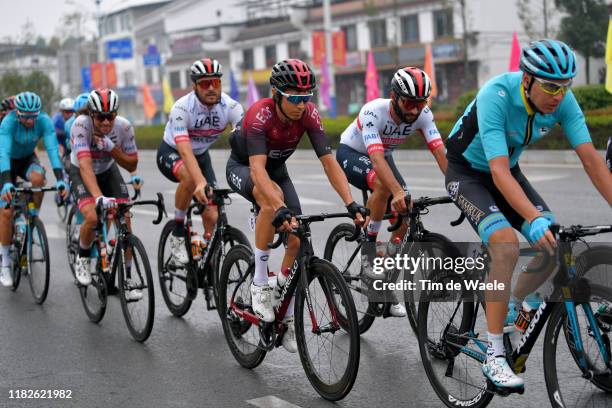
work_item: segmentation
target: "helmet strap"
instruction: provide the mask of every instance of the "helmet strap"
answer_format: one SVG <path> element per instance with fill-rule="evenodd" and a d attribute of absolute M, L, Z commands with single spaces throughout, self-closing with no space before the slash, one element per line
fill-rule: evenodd
<path fill-rule="evenodd" d="M 536 112 L 542 114 L 542 113 L 533 102 L 531 99 L 530 94 L 532 88 L 535 81 L 535 77 L 531 74 L 530 79 L 528 86 L 525 90 L 525 95 L 528 102 L 531 108 Z"/>

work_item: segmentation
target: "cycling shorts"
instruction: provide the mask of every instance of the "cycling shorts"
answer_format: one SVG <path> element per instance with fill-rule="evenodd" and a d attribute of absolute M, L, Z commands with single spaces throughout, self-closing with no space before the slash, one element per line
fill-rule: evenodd
<path fill-rule="evenodd" d="M 101 173 L 96 175 L 96 181 L 104 197 L 114 197 L 118 203 L 129 201 L 129 194 L 128 189 L 121 175 L 117 164 L 113 163 L 109 169 Z M 70 176 L 72 184 L 72 192 L 77 203 L 79 209 L 88 204 L 95 204 L 95 200 L 86 187 L 81 177 L 79 168 L 71 164 L 70 172 Z"/>
<path fill-rule="evenodd" d="M 184 164 L 178 151 L 163 141 L 162 141 L 157 154 L 157 164 L 159 169 L 165 177 L 174 182 L 179 183 L 177 176 L 179 170 Z M 216 188 L 217 186 L 217 182 L 208 150 L 205 151 L 205 152 L 195 156 L 200 169 L 208 184 Z"/>

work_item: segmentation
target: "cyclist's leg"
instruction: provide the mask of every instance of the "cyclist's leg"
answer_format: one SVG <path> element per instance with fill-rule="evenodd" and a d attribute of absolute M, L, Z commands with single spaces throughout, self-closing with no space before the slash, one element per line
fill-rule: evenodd
<path fill-rule="evenodd" d="M 2 258 L 1 263 L 1 272 L 0 276 L 3 286 L 8 287 L 12 286 L 12 274 L 10 270 L 11 266 L 10 249 L 12 243 L 13 231 L 13 212 L 12 207 L 6 208 L 7 204 L 6 202 L 0 199 L 0 254 Z M 21 172 L 24 167 L 21 163 L 23 161 L 11 159 L 11 181 L 15 186 L 17 175 Z"/>
<path fill-rule="evenodd" d="M 71 177 L 73 185 L 73 191 L 77 201 L 77 205 L 83 219 L 79 232 L 79 252 L 76 260 L 75 271 L 77 279 L 81 284 L 86 285 L 91 282 L 91 250 L 95 237 L 95 233 L 94 229 L 97 221 L 97 216 L 95 210 L 95 199 L 89 192 L 84 184 L 80 175 L 80 169 L 71 164 Z"/>
<path fill-rule="evenodd" d="M 407 184 L 398 169 L 391 154 L 385 155 L 385 157 L 396 179 L 404 190 L 407 192 L 408 190 Z M 391 238 L 391 242 L 394 242 L 397 238 L 401 239 L 407 232 L 408 226 L 406 223 L 402 223 L 398 229 L 392 233 Z"/>
<path fill-rule="evenodd" d="M 200 168 L 209 185 L 216 189 L 217 183 L 209 152 L 208 150 L 196 157 Z M 210 202 L 202 214 L 202 219 L 205 231 L 205 234 L 212 234 L 216 225 L 218 217 L 218 210 L 215 204 Z"/>
<path fill-rule="evenodd" d="M 38 158 L 34 154 L 28 159 L 29 163 L 23 179 L 30 181 L 33 187 L 42 187 L 46 184 L 45 175 L 45 171 Z M 42 203 L 43 197 L 43 192 L 33 194 L 33 200 L 37 210 L 39 209 Z"/>

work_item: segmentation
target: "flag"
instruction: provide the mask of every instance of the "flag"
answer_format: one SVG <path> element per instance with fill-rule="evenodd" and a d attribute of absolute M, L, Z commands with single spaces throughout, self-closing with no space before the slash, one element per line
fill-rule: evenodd
<path fill-rule="evenodd" d="M 380 97 L 379 96 L 380 94 L 378 84 L 378 74 L 376 68 L 373 54 L 371 50 L 370 50 L 368 55 L 368 59 L 365 78 L 366 94 L 366 103 Z"/>
<path fill-rule="evenodd" d="M 169 82 L 167 78 L 164 78 L 162 82 L 163 96 L 163 109 L 164 113 L 169 114 L 175 102 L 172 93 Z"/>
<path fill-rule="evenodd" d="M 424 69 L 425 73 L 429 76 L 431 83 L 431 97 L 437 97 L 437 87 L 435 75 L 435 64 L 433 58 L 432 50 L 431 48 L 431 44 L 426 44 L 425 51 L 425 56 Z"/>
<path fill-rule="evenodd" d="M 145 116 L 149 119 L 154 117 L 157 110 L 157 105 L 154 99 L 150 90 L 149 86 L 145 84 L 142 88 L 143 94 L 143 107 Z"/>
<path fill-rule="evenodd" d="M 247 108 L 249 107 L 256 102 L 256 101 L 260 99 L 258 91 L 254 81 L 251 75 L 249 74 L 248 82 L 247 103 Z"/>
<path fill-rule="evenodd" d="M 239 92 L 236 80 L 234 74 L 232 70 L 230 70 L 230 96 L 233 100 L 238 101 L 239 101 Z"/>
<path fill-rule="evenodd" d="M 519 70 L 520 58 L 521 53 L 521 49 L 516 32 L 513 33 L 511 49 L 509 66 L 508 70 L 512 72 Z"/>
<path fill-rule="evenodd" d="M 330 97 L 330 85 L 331 83 L 327 61 L 327 60 L 326 58 L 322 61 L 321 68 L 320 93 L 322 103 L 326 108 L 328 112 L 331 112 L 333 109 L 332 103 Z"/>
<path fill-rule="evenodd" d="M 605 86 L 607 91 L 612 94 L 612 18 L 610 18 L 609 23 L 607 39 L 606 52 L 605 58 L 607 70 L 606 77 L 606 82 Z"/>

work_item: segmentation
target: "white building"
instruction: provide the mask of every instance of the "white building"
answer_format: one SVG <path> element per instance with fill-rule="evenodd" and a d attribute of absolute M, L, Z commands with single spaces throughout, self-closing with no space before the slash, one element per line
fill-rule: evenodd
<path fill-rule="evenodd" d="M 27 75 L 35 71 L 40 71 L 45 73 L 52 81 L 56 89 L 59 88 L 59 75 L 57 53 L 55 50 L 49 47 L 43 47 L 35 45 L 11 44 L 0 44 L 0 75 L 10 71 L 15 71 L 22 75 Z"/>

